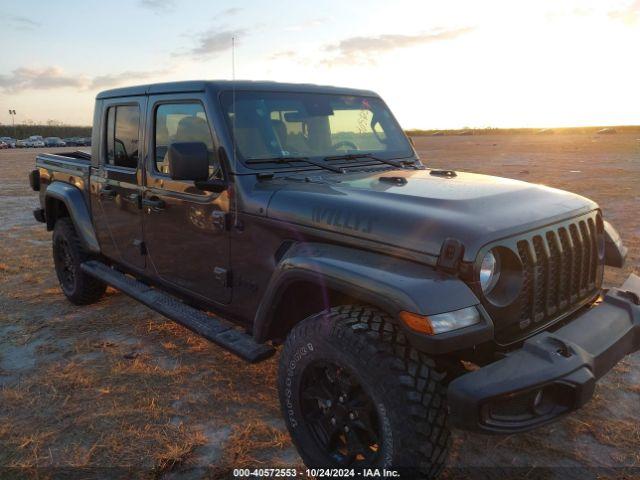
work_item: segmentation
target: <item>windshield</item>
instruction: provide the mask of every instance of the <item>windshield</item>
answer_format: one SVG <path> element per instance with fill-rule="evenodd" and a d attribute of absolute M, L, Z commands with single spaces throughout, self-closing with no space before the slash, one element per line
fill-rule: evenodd
<path fill-rule="evenodd" d="M 230 92 L 224 92 L 221 96 L 222 105 L 229 128 L 232 132 L 239 158 L 247 160 L 294 157 L 323 158 L 336 155 L 369 153 L 385 159 L 412 157 L 413 152 L 406 137 L 386 106 L 379 98 L 372 97 L 309 93 L 238 91 L 234 94 Z"/>

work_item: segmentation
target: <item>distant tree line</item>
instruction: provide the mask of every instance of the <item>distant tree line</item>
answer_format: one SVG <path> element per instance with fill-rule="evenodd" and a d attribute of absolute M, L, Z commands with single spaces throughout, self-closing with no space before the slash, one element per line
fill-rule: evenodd
<path fill-rule="evenodd" d="M 92 127 L 57 125 L 16 125 L 15 128 L 10 125 L 0 125 L 0 136 L 6 136 L 18 139 L 22 139 L 34 135 L 40 135 L 43 137 L 59 137 L 63 138 L 74 137 L 91 137 Z"/>
<path fill-rule="evenodd" d="M 406 130 L 408 136 L 445 136 L 468 135 L 507 135 L 538 134 L 542 135 L 549 134 L 594 134 L 605 128 L 612 130 L 618 133 L 640 133 L 640 126 L 617 126 L 611 127 L 593 126 L 587 127 L 569 127 L 547 128 L 495 128 L 491 127 L 483 128 L 473 128 L 451 129 L 440 130 L 436 129 L 424 130 L 418 129 Z"/>
<path fill-rule="evenodd" d="M 440 130 L 435 129 L 423 130 L 419 129 L 407 130 L 406 133 L 411 136 L 488 135 L 542 134 L 565 134 L 569 133 L 580 134 L 594 134 L 603 127 L 591 127 L 551 128 L 547 129 L 533 128 L 471 128 Z M 44 125 L 25 125 L 21 124 L 14 127 L 7 125 L 0 125 L 0 136 L 6 136 L 21 139 L 34 135 L 40 135 L 44 137 L 59 137 L 63 138 L 74 137 L 91 137 L 92 127 L 88 126 Z M 609 127 L 620 133 L 640 133 L 640 126 L 617 126 Z"/>

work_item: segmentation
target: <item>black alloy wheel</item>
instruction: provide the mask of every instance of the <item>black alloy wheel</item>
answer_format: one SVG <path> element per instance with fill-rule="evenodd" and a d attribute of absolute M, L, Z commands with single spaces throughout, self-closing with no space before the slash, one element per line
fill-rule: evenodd
<path fill-rule="evenodd" d="M 69 292 L 73 290 L 76 276 L 74 263 L 67 240 L 64 238 L 57 238 L 54 250 L 55 254 L 55 263 L 56 265 L 60 283 L 65 292 Z"/>
<path fill-rule="evenodd" d="M 302 374 L 301 391 L 303 417 L 308 423 L 319 448 L 327 452 L 336 464 L 346 466 L 370 465 L 375 463 L 379 450 L 380 429 L 377 414 L 372 400 L 356 379 L 347 369 L 332 362 L 321 361 L 309 365 Z"/>

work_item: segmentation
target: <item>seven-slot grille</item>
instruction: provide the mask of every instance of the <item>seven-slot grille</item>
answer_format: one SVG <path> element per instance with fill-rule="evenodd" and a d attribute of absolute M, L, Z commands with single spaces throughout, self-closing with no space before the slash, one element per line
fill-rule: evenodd
<path fill-rule="evenodd" d="M 589 216 L 547 231 L 528 239 L 517 242 L 517 250 L 523 266 L 523 285 L 520 295 L 520 329 L 525 330 L 550 321 L 583 302 L 595 293 L 599 283 L 598 277 L 598 247 L 595 216 Z"/>

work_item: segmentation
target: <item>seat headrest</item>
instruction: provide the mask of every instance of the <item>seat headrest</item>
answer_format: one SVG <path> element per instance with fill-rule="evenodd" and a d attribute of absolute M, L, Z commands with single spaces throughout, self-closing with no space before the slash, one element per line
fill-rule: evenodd
<path fill-rule="evenodd" d="M 207 122 L 203 118 L 196 116 L 186 116 L 179 121 L 174 141 L 179 142 L 202 142 L 209 146 L 211 142 L 211 137 Z"/>

